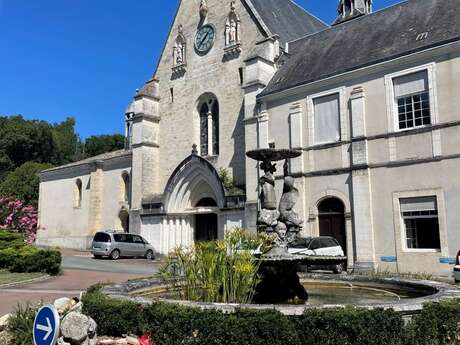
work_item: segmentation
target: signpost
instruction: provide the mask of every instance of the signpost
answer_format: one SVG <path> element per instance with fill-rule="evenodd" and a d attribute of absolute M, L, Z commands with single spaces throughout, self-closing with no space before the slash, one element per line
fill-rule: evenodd
<path fill-rule="evenodd" d="M 60 320 L 59 315 L 57 311 L 53 305 L 46 305 L 39 309 L 36 315 L 33 327 L 33 337 L 35 345 L 55 345 L 57 340 L 59 336 L 60 324 Z"/>

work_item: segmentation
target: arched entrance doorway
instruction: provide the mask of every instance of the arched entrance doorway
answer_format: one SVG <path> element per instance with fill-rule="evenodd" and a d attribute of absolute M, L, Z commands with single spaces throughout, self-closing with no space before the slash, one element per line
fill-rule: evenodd
<path fill-rule="evenodd" d="M 319 230 L 320 236 L 327 236 L 335 238 L 339 243 L 342 247 L 346 255 L 347 251 L 346 226 L 345 219 L 345 207 L 341 200 L 337 198 L 332 197 L 322 200 L 318 206 Z"/>
<path fill-rule="evenodd" d="M 203 214 L 195 214 L 195 241 L 198 242 L 212 241 L 218 239 L 218 215 L 214 213 L 207 213 Z M 196 206 L 196 208 L 216 208 L 217 204 L 215 200 L 211 198 L 205 198 L 200 200 Z"/>

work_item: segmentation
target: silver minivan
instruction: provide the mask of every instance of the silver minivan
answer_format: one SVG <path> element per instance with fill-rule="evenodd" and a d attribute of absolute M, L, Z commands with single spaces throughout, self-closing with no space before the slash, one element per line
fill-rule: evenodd
<path fill-rule="evenodd" d="M 144 257 L 149 260 L 153 260 L 155 257 L 155 250 L 153 246 L 148 243 L 145 239 L 138 235 L 108 231 L 104 231 L 96 233 L 93 239 L 91 247 L 91 252 L 95 258 L 109 257 L 113 260 L 117 260 L 121 257 Z"/>

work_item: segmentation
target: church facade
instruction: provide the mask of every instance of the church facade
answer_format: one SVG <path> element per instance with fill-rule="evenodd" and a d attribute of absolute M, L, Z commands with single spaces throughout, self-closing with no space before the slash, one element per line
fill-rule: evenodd
<path fill-rule="evenodd" d="M 156 71 L 137 93 L 125 113 L 127 149 L 41 172 L 39 244 L 87 249 L 94 232 L 106 229 L 138 233 L 151 242 L 160 254 L 166 254 L 174 247 L 223 237 L 225 232 L 237 226 L 256 230 L 260 169 L 244 154 L 249 150 L 272 147 L 301 149 L 303 155 L 290 161 L 290 171 L 302 196 L 295 207 L 304 220 L 303 236 L 332 236 L 338 239 L 347 253 L 349 269 L 448 274 L 452 261 L 460 247 L 460 114 L 460 21 L 460 9 L 455 0 L 412 0 L 372 13 L 372 0 L 340 0 L 336 22 L 329 27 L 290 0 L 181 0 Z M 275 175 L 279 200 L 282 190 L 283 169 L 279 168 Z"/>

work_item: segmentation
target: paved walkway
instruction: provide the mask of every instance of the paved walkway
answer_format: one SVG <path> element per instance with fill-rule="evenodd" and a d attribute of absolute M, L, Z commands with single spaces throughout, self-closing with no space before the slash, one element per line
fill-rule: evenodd
<path fill-rule="evenodd" d="M 51 278 L 45 281 L 27 284 L 10 288 L 0 289 L 0 316 L 12 311 L 18 303 L 24 303 L 28 301 L 34 303 L 42 300 L 46 303 L 49 303 L 60 297 L 71 297 L 78 296 L 80 292 L 99 282 L 112 282 L 117 283 L 132 279 L 153 275 L 158 269 L 158 262 L 141 259 L 122 259 L 118 261 L 102 260 L 95 260 L 88 253 L 71 251 L 63 251 L 63 274 L 59 276 Z"/>

